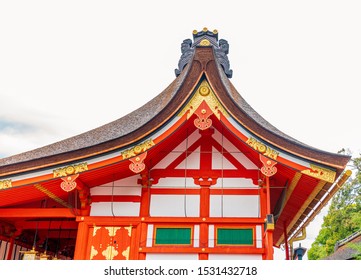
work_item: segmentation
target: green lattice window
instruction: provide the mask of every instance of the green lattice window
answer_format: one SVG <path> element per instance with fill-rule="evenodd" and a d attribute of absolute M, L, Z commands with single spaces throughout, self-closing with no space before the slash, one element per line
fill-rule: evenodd
<path fill-rule="evenodd" d="M 191 245 L 191 228 L 156 228 L 155 237 L 155 245 Z"/>
<path fill-rule="evenodd" d="M 253 229 L 249 228 L 218 228 L 217 231 L 217 245 L 253 245 Z"/>

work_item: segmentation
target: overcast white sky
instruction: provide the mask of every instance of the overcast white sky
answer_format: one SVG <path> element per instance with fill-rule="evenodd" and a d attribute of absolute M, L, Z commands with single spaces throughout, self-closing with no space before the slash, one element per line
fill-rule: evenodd
<path fill-rule="evenodd" d="M 159 0 L 117 1 L 0 1 L 0 158 L 42 146 L 87 131 L 116 119 L 136 109 L 161 92 L 175 77 L 174 72 L 180 56 L 180 45 L 183 39 L 192 38 L 193 29 L 200 30 L 204 27 L 219 30 L 219 37 L 228 40 L 230 47 L 229 58 L 233 72 L 232 82 L 251 106 L 272 124 L 287 134 L 309 145 L 334 153 L 343 148 L 348 148 L 356 155 L 361 152 L 360 110 L 361 76 L 361 5 L 360 1 L 336 0 L 320 1 L 316 0 L 292 1 L 222 1 L 204 0 L 163 1 Z M 310 241 L 318 234 L 312 227 L 309 231 Z"/>

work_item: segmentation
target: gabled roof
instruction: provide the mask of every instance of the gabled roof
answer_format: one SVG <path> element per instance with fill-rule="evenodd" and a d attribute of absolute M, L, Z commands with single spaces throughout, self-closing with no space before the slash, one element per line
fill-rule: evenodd
<path fill-rule="evenodd" d="M 205 30 L 193 33 L 193 41 L 189 39 L 183 41 L 181 58 L 175 72 L 177 77 L 164 91 L 139 109 L 117 120 L 87 132 L 47 146 L 6 158 L 0 160 L 0 193 L 8 190 L 12 195 L 16 191 L 14 187 L 9 187 L 5 181 L 10 177 L 18 178 L 17 185 L 29 196 L 34 189 L 28 186 L 39 181 L 27 179 L 43 169 L 46 174 L 38 180 L 47 181 L 48 189 L 58 196 L 62 195 L 58 189 L 59 183 L 52 173 L 55 168 L 91 160 L 93 166 L 83 174 L 82 181 L 91 185 L 98 174 L 110 176 L 111 172 L 119 171 L 121 167 L 129 172 L 129 157 L 123 156 L 124 152 L 158 135 L 161 139 L 149 148 L 149 154 L 156 155 L 160 145 L 168 136 L 160 137 L 162 130 L 175 125 L 175 119 L 187 120 L 184 110 L 188 110 L 194 94 L 205 82 L 209 85 L 214 97 L 227 114 L 219 119 L 218 124 L 233 128 L 226 133 L 244 147 L 260 169 L 259 154 L 263 154 L 254 144 L 260 143 L 268 149 L 275 149 L 280 156 L 272 159 L 277 161 L 279 172 L 274 176 L 276 184 L 282 182 L 283 190 L 275 188 L 271 203 L 276 221 L 274 236 L 277 247 L 283 242 L 284 223 L 288 222 L 287 233 L 296 235 L 324 205 L 325 196 L 329 197 L 341 184 L 347 176 L 340 176 L 351 157 L 343 155 L 331 153 L 309 146 L 285 134 L 269 123 L 251 107 L 232 85 L 230 78 L 233 74 L 227 56 L 229 48 L 226 40 L 218 40 L 218 32 Z M 111 167 L 93 161 L 112 154 Z M 26 179 L 20 178 L 22 174 L 26 174 Z M 212 110 L 219 110 L 217 105 Z"/>
<path fill-rule="evenodd" d="M 184 50 L 178 66 L 182 68 L 176 70 L 177 77 L 164 91 L 140 108 L 121 118 L 92 130 L 64 140 L 33 150 L 5 158 L 0 159 L 0 178 L 6 175 L 72 161 L 97 155 L 131 145 L 150 134 L 170 119 L 173 114 L 178 111 L 187 99 L 189 94 L 196 85 L 202 74 L 206 75 L 224 105 L 235 119 L 257 136 L 278 147 L 288 152 L 321 164 L 332 166 L 339 170 L 343 170 L 350 157 L 343 155 L 331 153 L 306 145 L 282 132 L 267 121 L 251 107 L 237 91 L 229 79 L 232 75 L 232 70 L 224 68 L 229 66 L 228 57 L 228 43 L 224 40 L 218 44 L 218 32 L 211 32 L 207 30 L 194 33 L 194 43 L 190 45 L 190 39 L 184 40 L 183 44 L 188 45 L 188 50 Z M 222 53 L 221 48 L 225 45 L 227 49 Z M 202 46 L 208 40 L 210 46 Z"/>

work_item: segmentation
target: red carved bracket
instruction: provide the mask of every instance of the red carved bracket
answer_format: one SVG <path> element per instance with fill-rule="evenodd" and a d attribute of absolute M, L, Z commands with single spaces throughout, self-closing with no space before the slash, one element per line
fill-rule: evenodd
<path fill-rule="evenodd" d="M 212 120 L 208 118 L 213 114 L 213 113 L 205 101 L 203 101 L 200 105 L 195 112 L 198 118 L 194 120 L 194 123 L 197 128 L 201 130 L 204 130 L 209 128 L 212 124 Z"/>
<path fill-rule="evenodd" d="M 147 152 L 143 152 L 145 153 L 140 154 L 137 156 L 129 159 L 130 162 L 131 160 L 131 164 L 129 166 L 130 170 L 134 172 L 135 173 L 139 173 L 144 170 L 146 166 L 145 165 L 143 162 L 145 159 L 147 155 Z"/>
<path fill-rule="evenodd" d="M 77 187 L 77 183 L 75 181 L 79 175 L 80 174 L 74 174 L 76 175 L 72 175 L 65 177 L 60 178 L 63 180 L 63 181 L 60 186 L 64 191 L 69 192 L 76 188 Z"/>
<path fill-rule="evenodd" d="M 277 168 L 274 166 L 278 163 L 277 162 L 270 159 L 266 157 L 261 154 L 260 155 L 260 159 L 263 164 L 262 168 L 261 166 L 261 171 L 265 176 L 270 177 L 277 173 Z"/>

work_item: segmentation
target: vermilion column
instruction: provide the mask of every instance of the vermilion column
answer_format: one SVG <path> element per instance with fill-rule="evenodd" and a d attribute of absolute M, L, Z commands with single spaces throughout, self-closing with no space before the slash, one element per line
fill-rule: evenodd
<path fill-rule="evenodd" d="M 78 225 L 78 231 L 77 236 L 75 249 L 74 256 L 74 260 L 86 260 L 86 253 L 88 245 L 88 242 L 89 228 L 87 223 L 80 221 Z"/>
<path fill-rule="evenodd" d="M 209 212 L 210 192 L 209 185 L 201 185 L 200 198 L 200 216 L 204 222 L 209 216 Z M 208 248 L 208 241 L 209 237 L 208 228 L 208 224 L 206 223 L 201 223 L 200 226 L 200 241 L 199 243 L 200 247 L 205 249 Z M 199 255 L 199 259 L 202 260 L 207 260 L 208 258 L 208 254 L 206 253 L 200 253 Z"/>

